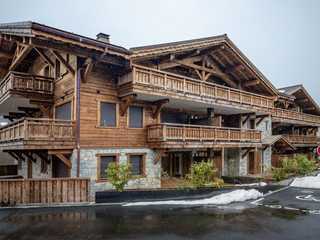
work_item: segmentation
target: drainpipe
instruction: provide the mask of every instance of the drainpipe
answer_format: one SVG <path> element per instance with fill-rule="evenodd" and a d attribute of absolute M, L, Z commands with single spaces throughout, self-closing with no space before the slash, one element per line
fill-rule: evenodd
<path fill-rule="evenodd" d="M 76 85 L 76 141 L 77 159 L 77 177 L 80 177 L 80 90 L 81 76 L 81 72 L 82 68 L 78 68 L 77 70 L 76 83 L 77 87 Z"/>

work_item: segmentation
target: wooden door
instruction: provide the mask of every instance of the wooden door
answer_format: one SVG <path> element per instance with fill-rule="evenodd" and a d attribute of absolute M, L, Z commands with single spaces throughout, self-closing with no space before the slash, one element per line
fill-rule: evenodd
<path fill-rule="evenodd" d="M 253 152 L 249 152 L 248 157 L 248 173 L 251 174 L 255 174 L 255 153 Z"/>
<path fill-rule="evenodd" d="M 32 162 L 33 161 L 29 160 L 27 162 L 27 178 L 32 178 L 33 173 L 32 172 Z"/>

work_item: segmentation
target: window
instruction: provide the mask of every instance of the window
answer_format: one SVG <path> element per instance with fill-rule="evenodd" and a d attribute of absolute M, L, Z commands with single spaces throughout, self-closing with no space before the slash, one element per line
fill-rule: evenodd
<path fill-rule="evenodd" d="M 109 164 L 113 162 L 116 162 L 117 158 L 117 156 L 115 155 L 111 155 L 107 156 L 99 156 L 98 169 L 98 179 L 107 179 L 107 175 L 106 171 L 108 167 Z"/>
<path fill-rule="evenodd" d="M 133 155 L 129 155 L 129 160 L 131 164 L 131 167 L 132 175 L 136 176 L 143 175 L 144 175 L 144 155 L 138 154 L 131 154 Z"/>
<path fill-rule="evenodd" d="M 50 77 L 50 67 L 48 66 L 47 65 L 44 69 L 44 76 L 46 77 Z"/>
<path fill-rule="evenodd" d="M 57 59 L 56 58 L 55 67 L 55 75 L 56 79 L 60 78 L 61 76 L 61 64 L 59 60 Z"/>
<path fill-rule="evenodd" d="M 55 117 L 56 119 L 65 120 L 71 120 L 71 102 L 67 102 L 67 103 L 60 105 L 55 108 Z"/>
<path fill-rule="evenodd" d="M 265 130 L 268 131 L 268 125 L 269 125 L 267 120 L 265 123 Z"/>
<path fill-rule="evenodd" d="M 129 108 L 129 127 L 132 128 L 143 128 L 143 107 L 131 106 Z"/>
<path fill-rule="evenodd" d="M 117 117 L 117 108 L 115 103 L 111 103 L 101 102 L 100 105 L 100 126 L 107 127 L 116 127 Z"/>

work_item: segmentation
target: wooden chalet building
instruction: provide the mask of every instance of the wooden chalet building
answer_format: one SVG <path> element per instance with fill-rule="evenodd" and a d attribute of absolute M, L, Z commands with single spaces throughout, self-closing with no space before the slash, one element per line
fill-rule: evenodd
<path fill-rule="evenodd" d="M 131 162 L 135 177 L 128 183 L 128 188 L 154 188 L 167 187 L 162 175 L 179 178 L 188 174 L 191 162 L 212 159 L 222 176 L 259 176 L 283 155 L 299 152 L 310 153 L 319 143 L 320 109 L 302 85 L 278 89 L 251 63 L 226 35 L 127 49 L 111 44 L 108 35 L 100 33 L 93 39 L 32 22 L 0 24 L 0 114 L 9 123 L 0 129 L 0 141 L 2 172 L 10 165 L 17 165 L 17 174 L 27 178 L 90 177 L 92 191 L 111 189 L 104 172 L 109 162 L 116 161 L 123 163 Z"/>

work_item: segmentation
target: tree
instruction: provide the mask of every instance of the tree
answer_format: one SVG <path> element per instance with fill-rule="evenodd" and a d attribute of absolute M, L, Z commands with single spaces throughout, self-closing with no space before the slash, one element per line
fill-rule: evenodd
<path fill-rule="evenodd" d="M 131 165 L 129 164 L 119 164 L 115 162 L 110 162 L 106 170 L 107 176 L 107 177 L 111 184 L 115 187 L 116 191 L 121 192 L 123 191 L 125 186 L 128 182 L 131 176 Z"/>

